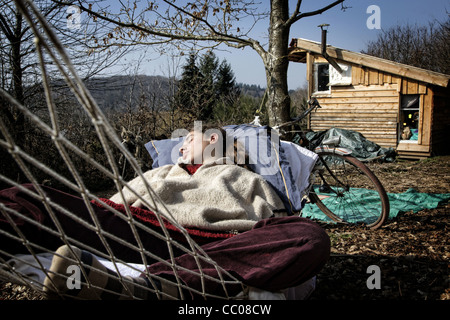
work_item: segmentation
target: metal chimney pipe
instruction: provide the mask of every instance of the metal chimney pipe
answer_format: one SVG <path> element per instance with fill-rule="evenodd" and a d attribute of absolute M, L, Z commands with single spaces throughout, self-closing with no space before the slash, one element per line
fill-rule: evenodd
<path fill-rule="evenodd" d="M 321 49 L 321 53 L 324 58 L 340 73 L 342 73 L 342 70 L 338 64 L 328 55 L 327 50 L 327 26 L 328 28 L 329 24 L 322 24 L 317 27 L 320 27 L 322 31 Z"/>

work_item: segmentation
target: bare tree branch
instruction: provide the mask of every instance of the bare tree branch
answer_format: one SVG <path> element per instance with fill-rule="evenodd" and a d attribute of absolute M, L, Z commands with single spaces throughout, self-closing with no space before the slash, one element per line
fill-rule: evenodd
<path fill-rule="evenodd" d="M 186 48 L 198 47 L 202 43 L 208 44 L 202 48 L 213 48 L 222 44 L 234 48 L 250 47 L 258 53 L 263 62 L 266 74 L 268 93 L 267 108 L 271 114 L 269 118 L 271 122 L 286 121 L 290 113 L 284 111 L 290 108 L 289 94 L 287 88 L 287 66 L 289 62 L 287 58 L 287 50 L 289 43 L 289 28 L 297 21 L 303 18 L 320 14 L 344 2 L 344 0 L 329 0 L 330 4 L 309 12 L 301 13 L 302 0 L 298 0 L 292 14 L 289 13 L 289 2 L 271 0 L 269 13 L 263 12 L 261 4 L 257 4 L 254 0 L 239 1 L 235 0 L 193 0 L 189 2 L 178 2 L 167 0 L 162 0 L 158 2 L 145 2 L 121 3 L 121 8 L 103 7 L 96 2 L 85 0 L 77 0 L 78 7 L 97 23 L 102 22 L 105 29 L 110 31 L 103 30 L 103 39 L 94 38 L 95 47 L 130 46 L 141 44 L 156 45 L 171 43 L 180 51 Z M 268 17 L 269 24 L 268 28 L 268 44 L 264 45 L 250 35 L 250 31 L 259 20 Z M 244 27 L 249 31 L 242 31 L 241 26 L 252 17 L 254 21 L 250 28 Z M 60 4 L 68 5 L 67 0 L 51 0 Z"/>
<path fill-rule="evenodd" d="M 291 25 L 297 21 L 303 18 L 317 15 L 321 14 L 326 11 L 345 1 L 346 0 L 338 0 L 320 9 L 313 11 L 302 13 L 298 12 L 296 16 L 292 15 L 290 19 L 286 22 L 286 25 Z M 298 9 L 301 4 L 301 0 L 297 3 Z"/>

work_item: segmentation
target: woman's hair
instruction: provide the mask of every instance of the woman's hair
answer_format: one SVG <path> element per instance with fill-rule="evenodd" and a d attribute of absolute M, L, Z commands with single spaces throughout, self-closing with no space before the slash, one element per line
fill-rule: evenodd
<path fill-rule="evenodd" d="M 236 139 L 232 136 L 228 134 L 226 130 L 219 126 L 212 124 L 206 124 L 202 123 L 201 128 L 201 132 L 204 134 L 207 133 L 212 133 L 217 132 L 222 139 L 220 142 L 222 146 L 221 152 L 223 157 L 228 157 L 233 160 L 233 163 L 237 165 L 245 168 L 251 170 L 249 166 L 249 158 L 247 153 L 243 145 Z M 189 132 L 198 131 L 200 128 L 199 126 L 194 125 L 194 126 L 190 128 Z M 229 143 L 232 139 L 233 144 Z"/>

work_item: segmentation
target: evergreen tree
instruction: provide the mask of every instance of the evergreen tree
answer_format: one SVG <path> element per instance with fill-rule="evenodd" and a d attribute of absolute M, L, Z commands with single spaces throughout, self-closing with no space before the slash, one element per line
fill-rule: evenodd
<path fill-rule="evenodd" d="M 240 94 L 239 89 L 236 84 L 234 74 L 231 68 L 231 65 L 226 62 L 226 60 L 223 60 L 220 65 L 217 72 L 216 91 L 217 95 L 223 97 L 229 97 L 234 98 Z"/>
<path fill-rule="evenodd" d="M 208 51 L 207 53 L 200 57 L 199 69 L 203 76 L 205 81 L 206 85 L 213 87 L 214 83 L 216 82 L 218 70 L 219 62 L 219 60 L 213 52 L 214 51 Z"/>
<path fill-rule="evenodd" d="M 201 115 L 201 119 L 207 121 L 211 121 L 214 117 L 214 106 L 216 103 L 217 99 L 215 91 L 215 85 L 217 77 L 219 61 L 213 51 L 209 51 L 200 57 L 199 69 L 202 75 L 201 84 L 203 91 L 203 97 Z"/>
<path fill-rule="evenodd" d="M 200 57 L 198 64 L 196 53 L 191 53 L 183 67 L 182 76 L 178 83 L 178 89 L 174 99 L 175 109 L 182 111 L 192 119 L 218 123 L 222 125 L 224 124 L 241 123 L 251 121 L 258 104 L 254 98 L 245 99 L 241 95 L 239 87 L 236 83 L 234 74 L 230 64 L 225 60 L 219 63 L 219 60 L 213 52 L 209 51 Z"/>
<path fill-rule="evenodd" d="M 183 68 L 181 79 L 179 80 L 176 94 L 174 98 L 175 109 L 181 110 L 185 112 L 193 118 L 200 119 L 201 117 L 201 110 L 203 91 L 202 87 L 203 85 L 203 76 L 196 64 L 197 56 L 192 52 L 187 59 L 187 61 Z"/>

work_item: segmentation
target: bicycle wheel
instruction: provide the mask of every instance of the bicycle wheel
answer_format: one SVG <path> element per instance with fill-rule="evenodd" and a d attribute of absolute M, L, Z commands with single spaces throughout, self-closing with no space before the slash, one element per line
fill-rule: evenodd
<path fill-rule="evenodd" d="M 363 224 L 370 228 L 379 228 L 385 221 L 389 214 L 389 200 L 384 188 L 379 180 L 367 166 L 357 159 L 350 155 L 342 155 L 331 152 L 323 152 L 319 154 L 318 165 L 314 171 L 315 179 L 309 195 L 310 201 L 318 206 L 322 212 L 334 221 L 338 222 Z"/>

